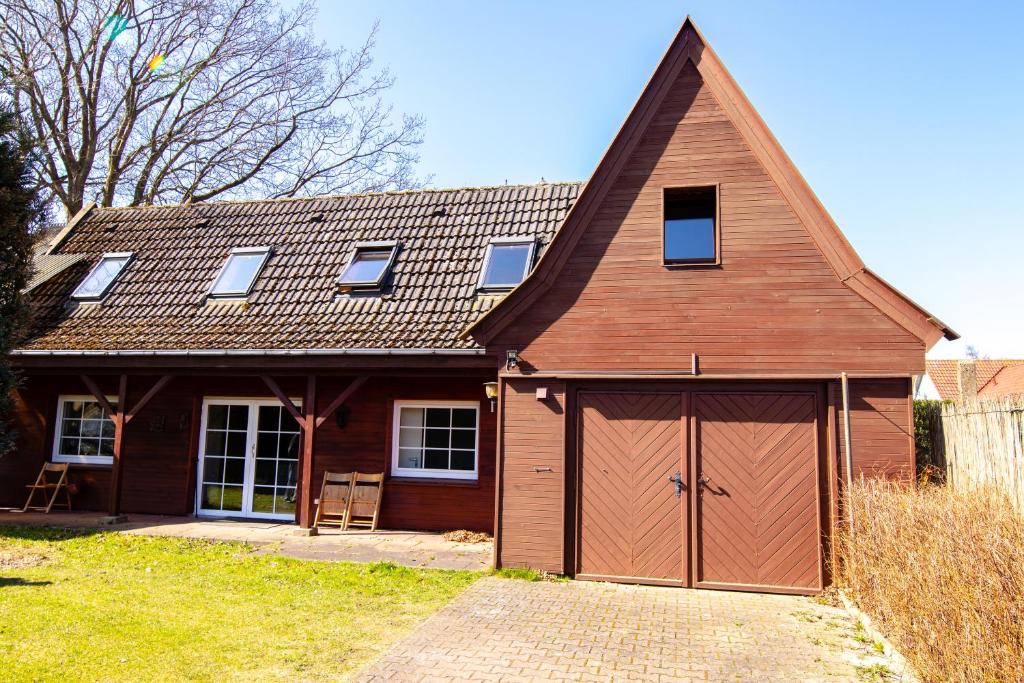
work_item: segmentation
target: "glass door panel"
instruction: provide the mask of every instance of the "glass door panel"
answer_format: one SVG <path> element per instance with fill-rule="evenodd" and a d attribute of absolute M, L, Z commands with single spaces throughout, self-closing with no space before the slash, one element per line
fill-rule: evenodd
<path fill-rule="evenodd" d="M 200 485 L 200 509 L 207 511 L 242 512 L 244 499 L 246 463 L 248 448 L 249 420 L 250 408 L 248 404 L 229 404 L 209 403 L 207 407 L 203 438 L 202 461 Z"/>
<path fill-rule="evenodd" d="M 301 441 L 300 427 L 291 415 L 281 405 L 259 405 L 256 429 L 256 442 L 253 475 L 253 488 L 251 512 L 263 515 L 294 515 L 299 449 Z"/>

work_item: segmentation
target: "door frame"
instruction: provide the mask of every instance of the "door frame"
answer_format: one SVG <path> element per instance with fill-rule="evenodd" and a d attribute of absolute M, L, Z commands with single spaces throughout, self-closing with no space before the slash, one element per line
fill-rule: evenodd
<path fill-rule="evenodd" d="M 574 392 L 574 410 L 575 470 L 573 478 L 574 492 L 574 533 L 572 570 L 575 580 L 599 581 L 645 585 L 692 587 L 692 571 L 693 559 L 688 555 L 691 551 L 690 537 L 692 526 L 690 498 L 692 489 L 689 465 L 687 461 L 690 423 L 688 418 L 690 397 L 686 391 L 658 390 L 636 390 L 620 388 L 603 389 L 587 387 Z M 685 479 L 682 499 L 680 503 L 680 526 L 682 546 L 682 575 L 677 579 L 591 574 L 581 573 L 582 497 L 582 420 L 582 397 L 588 394 L 651 395 L 676 396 L 680 397 L 680 446 L 679 471 Z"/>
<path fill-rule="evenodd" d="M 258 426 L 258 411 L 260 406 L 275 406 L 285 410 L 278 398 L 256 397 L 232 397 L 202 396 L 196 465 L 195 506 L 196 517 L 259 519 L 277 521 L 295 520 L 295 513 L 268 513 L 251 511 L 255 469 L 255 456 L 256 434 Z M 245 405 L 250 406 L 246 436 L 246 451 L 242 490 L 242 511 L 208 510 L 201 507 L 202 500 L 203 470 L 205 455 L 206 428 L 208 416 L 208 408 L 211 404 L 218 405 Z M 301 409 L 302 403 L 300 398 L 289 398 L 297 408 Z M 296 482 L 296 495 L 300 482 Z"/>
<path fill-rule="evenodd" d="M 818 504 L 815 508 L 818 526 L 818 563 L 819 585 L 823 587 L 830 582 L 830 572 L 824 561 L 825 553 L 832 542 L 834 496 L 831 479 L 836 474 L 830 448 L 830 430 L 834 427 L 828 401 L 829 379 L 763 379 L 757 378 L 672 380 L 652 378 L 630 379 L 589 379 L 566 382 L 565 457 L 566 475 L 563 486 L 565 523 L 563 535 L 563 564 L 565 571 L 577 579 L 592 578 L 579 575 L 581 489 L 580 484 L 581 449 L 580 436 L 581 417 L 579 395 L 586 393 L 683 394 L 684 427 L 681 431 L 686 440 L 683 449 L 688 480 L 685 492 L 689 505 L 684 541 L 688 544 L 686 575 L 682 583 L 637 580 L 633 577 L 592 577 L 597 580 L 655 585 L 669 585 L 752 592 L 807 595 L 820 594 L 821 589 L 813 590 L 753 585 L 697 585 L 696 566 L 696 498 L 693 494 L 696 466 L 693 441 L 695 437 L 694 395 L 702 393 L 754 393 L 805 394 L 814 397 L 814 419 L 815 462 Z"/>

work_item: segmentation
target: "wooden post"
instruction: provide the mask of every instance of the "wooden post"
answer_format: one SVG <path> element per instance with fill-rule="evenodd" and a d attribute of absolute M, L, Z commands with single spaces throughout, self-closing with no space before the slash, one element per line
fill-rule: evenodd
<path fill-rule="evenodd" d="M 317 424 L 315 408 L 316 382 L 314 375 L 308 375 L 305 399 L 302 407 L 304 412 L 303 443 L 299 467 L 299 491 L 296 497 L 298 502 L 297 509 L 297 522 L 302 529 L 310 529 L 310 515 L 312 484 L 314 443 Z"/>
<path fill-rule="evenodd" d="M 112 522 L 120 516 L 120 503 L 122 464 L 122 454 L 123 434 L 125 423 L 127 383 L 127 374 L 121 374 L 119 382 L 118 401 L 116 414 L 111 416 L 115 427 L 113 450 L 113 461 L 111 473 L 110 496 L 108 507 L 108 514 Z"/>

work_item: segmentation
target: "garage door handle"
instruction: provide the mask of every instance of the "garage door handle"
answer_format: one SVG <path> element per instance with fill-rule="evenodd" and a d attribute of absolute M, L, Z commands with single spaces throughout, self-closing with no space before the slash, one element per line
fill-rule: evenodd
<path fill-rule="evenodd" d="M 681 472 L 677 471 L 674 476 L 669 476 L 668 479 L 670 482 L 674 482 L 675 486 L 675 495 L 680 498 L 683 488 L 683 482 L 681 476 Z"/>

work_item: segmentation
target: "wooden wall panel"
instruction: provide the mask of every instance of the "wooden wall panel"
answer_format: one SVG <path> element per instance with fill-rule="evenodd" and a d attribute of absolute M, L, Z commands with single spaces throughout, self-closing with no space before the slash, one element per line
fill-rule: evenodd
<path fill-rule="evenodd" d="M 894 379 L 850 380 L 851 439 L 853 443 L 853 474 L 855 478 L 862 474 L 867 477 L 878 476 L 911 482 L 915 475 L 914 435 L 910 391 L 910 379 Z M 840 479 L 845 482 L 845 438 L 843 427 L 841 390 L 838 383 L 832 386 L 833 399 L 837 412 L 836 418 L 839 468 Z"/>
<path fill-rule="evenodd" d="M 498 550 L 498 565 L 506 567 L 528 567 L 558 573 L 564 572 L 564 467 L 565 383 L 522 380 L 503 381 L 502 390 L 503 414 L 501 492 L 499 511 L 501 529 Z M 544 400 L 537 400 L 536 392 L 537 387 L 547 387 L 550 396 Z"/>
<path fill-rule="evenodd" d="M 698 353 L 703 373 L 923 372 L 925 345 L 841 282 L 777 188 L 734 127 L 692 64 L 688 64 L 554 283 L 533 306 L 491 342 L 496 347 L 518 347 L 523 369 L 556 370 L 689 369 L 691 353 Z M 661 263 L 662 197 L 664 187 L 720 184 L 721 266 L 668 268 Z"/>

